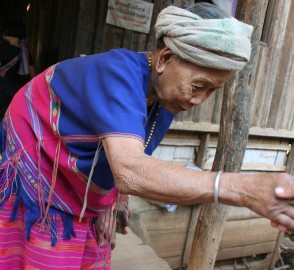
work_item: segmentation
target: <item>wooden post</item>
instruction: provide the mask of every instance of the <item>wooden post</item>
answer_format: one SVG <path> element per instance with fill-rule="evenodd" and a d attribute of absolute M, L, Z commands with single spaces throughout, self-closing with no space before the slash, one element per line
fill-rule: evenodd
<path fill-rule="evenodd" d="M 199 212 L 199 207 L 198 205 L 194 205 L 191 210 L 191 214 L 188 228 L 186 238 L 184 251 L 183 255 L 182 266 L 186 267 L 188 263 L 192 244 L 194 232 L 195 224 L 198 218 Z M 208 146 L 210 138 L 210 133 L 204 133 L 200 135 L 200 143 L 195 164 L 197 166 L 202 168 L 205 162 L 205 159 Z"/>
<path fill-rule="evenodd" d="M 234 74 L 226 85 L 224 91 L 224 95 L 222 107 L 220 128 L 218 144 L 215 158 L 212 170 L 216 171 L 220 170 L 228 172 L 236 172 L 240 171 L 249 135 L 250 113 L 251 102 L 249 84 L 250 77 L 257 52 L 264 18 L 264 14 L 260 14 L 265 10 L 264 6 L 267 6 L 269 0 L 239 0 L 237 10 L 236 16 L 239 20 L 255 26 L 252 39 L 252 52 L 250 61 L 243 70 Z M 187 270 L 212 270 L 214 266 L 221 237 L 227 215 L 227 206 L 223 205 L 207 204 L 201 207 L 196 227 L 189 261 Z"/>

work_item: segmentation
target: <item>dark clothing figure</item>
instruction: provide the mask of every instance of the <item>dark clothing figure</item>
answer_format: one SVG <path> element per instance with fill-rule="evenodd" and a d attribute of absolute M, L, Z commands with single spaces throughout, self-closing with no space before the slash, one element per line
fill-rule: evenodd
<path fill-rule="evenodd" d="M 4 116 L 5 112 L 11 101 L 16 92 L 20 89 L 24 82 L 23 78 L 18 74 L 19 66 L 20 62 L 19 57 L 20 59 L 20 48 L 11 45 L 7 42 L 3 41 L 0 41 L 0 122 Z M 11 62 L 10 67 L 4 67 Z"/>
<path fill-rule="evenodd" d="M 18 90 L 24 85 L 35 75 L 33 65 L 32 58 L 28 50 L 27 46 L 25 42 L 26 33 L 24 25 L 18 21 L 11 21 L 4 30 L 3 34 L 3 38 L 0 42 L 0 122 L 3 119 L 5 112 L 9 105 L 13 97 Z"/>

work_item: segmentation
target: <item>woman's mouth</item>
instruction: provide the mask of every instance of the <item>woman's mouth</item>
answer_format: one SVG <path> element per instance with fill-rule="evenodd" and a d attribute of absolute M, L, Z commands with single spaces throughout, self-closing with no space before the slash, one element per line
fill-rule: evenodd
<path fill-rule="evenodd" d="M 177 107 L 179 111 L 186 111 L 189 109 L 185 109 L 187 108 L 180 106 L 182 105 L 177 104 Z"/>

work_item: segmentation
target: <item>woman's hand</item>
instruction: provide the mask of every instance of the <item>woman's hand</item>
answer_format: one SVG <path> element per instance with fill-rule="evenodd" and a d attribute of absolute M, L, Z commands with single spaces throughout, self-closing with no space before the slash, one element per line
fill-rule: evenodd
<path fill-rule="evenodd" d="M 119 202 L 118 202 L 115 209 L 109 209 L 101 214 L 98 218 L 95 224 L 96 230 L 97 240 L 99 244 L 103 245 L 107 242 L 110 243 L 112 249 L 114 249 L 116 245 L 116 233 L 126 234 L 128 233 L 126 229 L 128 225 L 128 221 L 130 217 L 130 212 L 128 206 L 128 195 L 120 194 Z"/>
<path fill-rule="evenodd" d="M 128 221 L 130 217 L 130 212 L 128 206 L 129 196 L 124 194 L 120 194 L 120 196 L 119 201 L 117 205 L 116 222 L 116 231 L 117 233 L 126 234 L 128 233 L 126 229 L 126 228 L 128 225 Z"/>
<path fill-rule="evenodd" d="M 282 200 L 289 200 L 288 197 L 289 196 L 291 196 L 292 195 L 285 191 L 286 190 L 282 187 L 277 187 L 275 190 L 275 192 L 276 196 Z M 275 228 L 278 228 L 281 232 L 285 232 L 288 231 L 287 227 L 277 222 L 273 221 L 271 221 L 271 226 Z M 293 214 L 294 200 L 292 197 L 289 202 L 289 208 L 290 208 L 286 213 L 287 216 L 287 212 L 288 213 L 292 215 L 292 220 L 293 218 Z M 281 218 L 285 219 L 285 215 L 284 217 L 282 216 Z M 286 219 L 285 221 L 287 221 Z M 292 228 L 291 230 L 293 230 Z"/>
<path fill-rule="evenodd" d="M 114 249 L 116 244 L 116 238 L 115 234 L 116 226 L 116 219 L 114 215 L 113 216 L 113 211 L 114 210 L 110 209 L 101 214 L 98 218 L 95 224 L 97 239 L 99 245 L 103 245 L 107 243 L 111 244 L 111 249 Z"/>
<path fill-rule="evenodd" d="M 271 225 L 283 232 L 290 230 L 294 230 L 294 177 L 285 173 L 278 173 L 274 174 L 257 174 L 249 175 L 248 183 L 244 183 L 245 187 L 244 202 L 245 206 L 257 213 L 271 220 Z M 246 176 L 244 180 L 246 180 Z"/>

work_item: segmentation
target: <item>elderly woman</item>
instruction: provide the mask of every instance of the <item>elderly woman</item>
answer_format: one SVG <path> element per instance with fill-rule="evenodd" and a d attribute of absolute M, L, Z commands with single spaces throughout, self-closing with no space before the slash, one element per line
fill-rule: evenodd
<path fill-rule="evenodd" d="M 122 194 L 130 194 L 165 203 L 188 205 L 217 202 L 238 206 L 245 206 L 271 220 L 273 226 L 278 226 L 281 230 L 294 229 L 294 209 L 291 201 L 294 197 L 294 178 L 287 174 L 264 174 L 246 175 L 235 173 L 219 173 L 191 170 L 150 156 L 167 131 L 176 113 L 187 110 L 203 102 L 216 90 L 224 85 L 233 70 L 240 70 L 250 58 L 250 42 L 252 27 L 223 14 L 217 7 L 207 4 L 197 4 L 188 10 L 170 6 L 159 14 L 156 25 L 158 45 L 153 52 L 139 53 L 117 48 L 108 52 L 65 61 L 52 66 L 36 77 L 18 92 L 6 113 L 1 129 L 1 153 L 3 157 L 1 165 L 0 261 L 0 269 L 16 268 L 53 269 L 57 267 L 69 269 L 109 269 L 111 254 L 111 238 L 114 227 L 114 219 Z"/>

